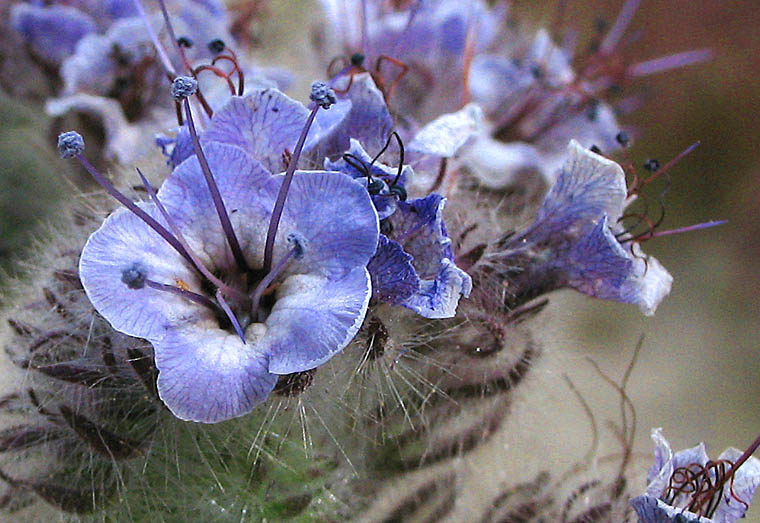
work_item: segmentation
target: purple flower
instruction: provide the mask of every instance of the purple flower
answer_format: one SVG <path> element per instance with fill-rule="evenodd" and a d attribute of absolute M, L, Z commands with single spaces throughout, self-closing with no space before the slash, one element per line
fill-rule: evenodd
<path fill-rule="evenodd" d="M 433 193 L 426 197 L 407 201 L 404 187 L 414 176 L 412 168 L 406 164 L 401 168 L 392 168 L 373 160 L 357 141 L 351 140 L 351 149 L 337 162 L 325 161 L 325 168 L 343 173 L 362 182 L 370 191 L 379 217 L 382 232 L 376 252 L 368 266 L 372 281 L 373 298 L 379 301 L 406 307 L 427 318 L 445 318 L 454 316 L 461 296 L 468 297 L 472 287 L 471 277 L 455 265 L 451 243 L 443 219 L 444 197 Z"/>
<path fill-rule="evenodd" d="M 198 161 L 195 155 L 181 164 L 164 183 L 157 196 L 171 220 L 170 224 L 155 203 L 142 203 L 138 206 L 166 228 L 175 228 L 203 265 L 227 287 L 224 301 L 208 289 L 207 281 L 187 258 L 135 215 L 122 209 L 113 213 L 89 239 L 80 258 L 80 276 L 93 306 L 120 332 L 149 340 L 155 348 L 159 396 L 178 418 L 203 422 L 215 422 L 243 415 L 268 396 L 280 375 L 307 370 L 321 365 L 348 344 L 361 326 L 372 291 L 366 265 L 378 246 L 378 220 L 367 191 L 351 178 L 320 171 L 295 172 L 274 242 L 272 282 L 262 272 L 267 231 L 283 177 L 273 175 L 259 162 L 235 145 L 210 142 L 203 146 L 245 260 L 239 261 L 229 247 Z"/>
<path fill-rule="evenodd" d="M 271 172 L 281 172 L 288 166 L 287 152 L 296 142 L 309 114 L 309 110 L 304 105 L 273 88 L 256 88 L 244 97 L 233 97 L 220 109 L 216 111 L 208 127 L 201 137 L 204 142 L 219 142 L 234 145 L 243 149 L 260 162 Z M 323 157 L 315 152 L 324 150 L 324 142 L 337 132 L 348 115 L 346 110 L 350 109 L 350 105 L 338 103 L 326 110 L 318 112 L 304 146 L 304 155 L 314 162 L 321 161 Z"/>
<path fill-rule="evenodd" d="M 638 305 L 644 314 L 652 315 L 661 300 L 670 292 L 672 277 L 654 257 L 644 255 L 637 242 L 621 240 L 625 235 L 618 221 L 628 203 L 625 175 L 621 167 L 614 162 L 590 151 L 571 140 L 568 150 L 569 156 L 554 185 L 546 196 L 535 220 L 531 226 L 503 242 L 501 251 L 493 256 L 492 262 L 508 274 L 514 294 L 509 300 L 516 304 L 547 291 L 563 287 L 570 287 L 590 296 Z"/>
<path fill-rule="evenodd" d="M 632 499 L 631 503 L 637 514 L 641 523 L 732 523 L 744 517 L 760 480 L 760 460 L 751 457 L 740 465 L 730 478 L 727 474 L 742 456 L 742 451 L 729 447 L 715 461 L 709 460 L 703 442 L 695 447 L 673 453 L 667 441 L 662 435 L 662 429 L 653 429 L 651 436 L 655 444 L 654 462 L 647 475 L 648 486 L 645 494 Z M 720 488 L 710 489 L 720 481 Z"/>

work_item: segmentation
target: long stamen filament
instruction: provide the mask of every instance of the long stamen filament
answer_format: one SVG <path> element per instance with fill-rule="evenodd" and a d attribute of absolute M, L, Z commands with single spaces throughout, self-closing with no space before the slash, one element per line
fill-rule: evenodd
<path fill-rule="evenodd" d="M 244 345 L 246 344 L 245 336 L 240 324 L 237 318 L 232 310 L 225 300 L 222 294 L 221 290 L 217 290 L 216 294 L 215 296 L 220 306 L 227 316 L 236 332 L 241 339 Z"/>
<path fill-rule="evenodd" d="M 246 295 L 223 282 L 207 269 L 195 252 L 191 248 L 169 214 L 158 198 L 152 187 L 139 168 L 136 168 L 143 184 L 150 197 L 164 218 L 176 238 L 191 258 L 196 269 L 206 278 L 226 295 L 238 298 L 244 298 Z"/>
<path fill-rule="evenodd" d="M 158 1 L 169 37 L 173 43 L 175 50 L 180 58 L 182 59 L 183 63 L 188 70 L 188 71 L 192 71 L 186 59 L 184 52 L 180 46 L 171 22 L 168 11 L 165 4 L 164 0 L 158 0 Z"/>
<path fill-rule="evenodd" d="M 217 312 L 219 308 L 215 302 L 203 295 L 171 285 L 158 282 L 147 279 L 145 281 L 145 285 L 153 289 L 174 294 L 209 308 Z"/>
<path fill-rule="evenodd" d="M 317 104 L 312 110 L 302 131 L 283 179 L 271 217 L 266 239 L 264 255 L 263 273 L 269 273 L 272 266 L 272 261 L 275 238 L 278 226 L 280 221 L 288 191 L 298 163 L 307 135 L 321 105 Z"/>
<path fill-rule="evenodd" d="M 151 216 L 118 190 L 101 174 L 95 168 L 83 155 L 77 153 L 76 158 L 96 181 L 113 197 L 144 222 L 158 234 L 192 265 L 195 265 L 192 258 L 181 242 Z"/>
<path fill-rule="evenodd" d="M 192 116 L 189 99 L 185 97 L 184 104 L 188 129 L 191 136 L 195 152 L 212 197 L 221 225 L 231 249 L 234 258 L 239 268 L 244 271 L 248 271 L 249 268 L 244 256 L 228 215 L 226 208 L 204 153 L 202 149 Z"/>
<path fill-rule="evenodd" d="M 135 6 L 141 19 L 142 19 L 151 40 L 152 40 L 163 66 L 167 72 L 172 78 L 177 76 L 171 61 L 156 34 L 150 25 L 149 19 L 144 9 L 140 0 L 132 0 Z"/>
<path fill-rule="evenodd" d="M 251 295 L 252 309 L 252 317 L 256 318 L 258 315 L 258 310 L 261 299 L 267 289 L 272 283 L 282 272 L 286 267 L 288 263 L 298 250 L 298 248 L 293 248 L 281 259 L 278 262 L 272 270 L 268 272 L 264 278 L 259 283 Z"/>

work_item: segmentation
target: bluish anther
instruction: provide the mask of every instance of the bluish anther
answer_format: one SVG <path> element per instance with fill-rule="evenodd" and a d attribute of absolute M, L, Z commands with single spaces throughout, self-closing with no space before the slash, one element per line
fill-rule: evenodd
<path fill-rule="evenodd" d="M 324 109 L 328 109 L 337 102 L 334 90 L 325 83 L 320 81 L 314 81 L 311 86 L 310 100 L 314 102 Z"/>
<path fill-rule="evenodd" d="M 62 159 L 68 159 L 73 158 L 85 151 L 85 143 L 83 137 L 75 131 L 69 131 L 59 134 L 58 139 L 57 146 L 59 154 Z"/>

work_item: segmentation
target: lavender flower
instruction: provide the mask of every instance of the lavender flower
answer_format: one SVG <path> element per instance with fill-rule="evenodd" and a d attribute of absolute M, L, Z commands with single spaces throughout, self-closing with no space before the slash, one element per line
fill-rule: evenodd
<path fill-rule="evenodd" d="M 455 265 L 451 242 L 443 220 L 443 210 L 446 199 L 436 193 L 406 202 L 405 186 L 414 176 L 412 168 L 402 163 L 399 168 L 393 169 L 372 159 L 357 141 L 351 140 L 351 149 L 337 162 L 325 161 L 325 168 L 343 173 L 355 179 L 363 181 L 370 191 L 381 222 L 381 234 L 376 252 L 368 266 L 372 281 L 373 297 L 379 301 L 403 306 L 427 318 L 447 318 L 455 315 L 460 298 L 469 296 L 473 283 L 469 275 Z"/>
<path fill-rule="evenodd" d="M 760 480 L 760 460 L 751 457 L 739 464 L 744 453 L 734 448 L 728 448 L 715 461 L 708 459 L 703 442 L 695 447 L 673 453 L 669 444 L 662 434 L 662 429 L 653 429 L 651 436 L 655 444 L 654 462 L 647 475 L 648 484 L 646 493 L 633 499 L 631 503 L 637 514 L 641 523 L 710 523 L 732 523 L 744 517 Z"/>
<path fill-rule="evenodd" d="M 670 292 L 672 277 L 654 257 L 644 255 L 636 241 L 622 242 L 623 230 L 618 221 L 628 203 L 625 175 L 621 167 L 614 162 L 590 151 L 573 140 L 568 147 L 568 158 L 555 184 L 545 198 L 532 225 L 502 242 L 501 251 L 493 255 L 492 262 L 508 275 L 513 295 L 507 300 L 516 304 L 552 289 L 570 287 L 590 296 L 639 305 L 644 314 L 652 315 L 661 300 Z"/>
<path fill-rule="evenodd" d="M 197 158 L 192 157 L 177 168 L 157 193 L 171 224 L 154 203 L 140 204 L 140 208 L 166 227 L 176 227 L 178 236 L 195 252 L 206 269 L 224 281 L 225 301 L 208 290 L 207 281 L 184 256 L 135 215 L 122 209 L 111 215 L 86 243 L 79 266 L 83 285 L 94 307 L 120 332 L 147 339 L 154 345 L 160 397 L 178 418 L 211 423 L 245 414 L 268 396 L 280 375 L 311 369 L 327 361 L 353 338 L 362 323 L 371 292 L 366 265 L 376 248 L 378 231 L 377 217 L 366 190 L 349 178 L 323 172 L 301 172 L 295 173 L 274 244 L 274 259 L 284 263 L 261 289 L 266 294 L 257 308 L 261 292 L 254 291 L 267 276 L 260 272 L 264 257 L 264 240 L 282 178 L 271 175 L 261 164 L 237 147 L 211 142 L 204 147 L 211 171 L 217 173 L 219 191 L 228 209 L 248 269 L 243 269 L 229 250 Z M 230 311 L 222 310 L 226 301 Z"/>

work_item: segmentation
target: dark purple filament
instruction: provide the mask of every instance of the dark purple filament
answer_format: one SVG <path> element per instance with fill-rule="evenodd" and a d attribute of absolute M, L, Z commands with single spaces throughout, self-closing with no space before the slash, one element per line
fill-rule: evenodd
<path fill-rule="evenodd" d="M 159 291 L 168 292 L 179 296 L 204 306 L 212 310 L 216 311 L 220 308 L 212 300 L 205 296 L 194 292 L 171 285 L 158 282 L 147 279 L 144 282 L 146 286 Z"/>
<path fill-rule="evenodd" d="M 265 246 L 264 257 L 263 272 L 268 274 L 271 269 L 274 245 L 276 234 L 283 210 L 288 191 L 301 153 L 309 130 L 315 118 L 320 106 L 315 105 L 308 117 L 295 148 L 282 182 L 272 214 L 267 234 Z"/>
<path fill-rule="evenodd" d="M 181 242 L 151 216 L 118 190 L 101 174 L 95 169 L 83 155 L 79 154 L 75 156 L 95 180 L 98 183 L 113 197 L 142 220 L 156 232 L 193 266 L 195 266 L 193 259 Z"/>
<path fill-rule="evenodd" d="M 200 142 L 192 117 L 189 99 L 185 98 L 184 103 L 185 111 L 189 132 L 193 142 L 194 149 L 212 197 L 223 230 L 231 249 L 232 253 L 239 268 L 244 271 L 248 271 L 249 268 L 238 241 L 230 220 L 224 203 L 202 148 Z M 265 265 L 265 272 L 269 270 Z M 301 136 L 305 139 L 305 133 Z M 302 145 L 302 139 L 298 144 Z M 301 150 L 297 149 L 297 155 Z M 270 232 L 272 227 L 270 223 Z"/>
<path fill-rule="evenodd" d="M 260 301 L 264 293 L 272 283 L 283 271 L 295 253 L 298 252 L 298 247 L 296 247 L 287 252 L 287 254 L 281 259 L 277 263 L 274 268 L 267 272 L 265 277 L 260 281 L 251 295 L 252 309 L 251 316 L 260 320 L 258 312 Z"/>
<path fill-rule="evenodd" d="M 139 168 L 136 168 L 143 184 L 151 199 L 158 209 L 164 218 L 180 244 L 184 247 L 186 251 L 191 258 L 194 266 L 202 275 L 223 292 L 229 296 L 234 296 L 238 298 L 245 298 L 244 294 L 221 281 L 208 270 L 196 254 L 192 250 L 182 234 L 165 208 L 158 198 L 155 192 L 150 184 Z"/>

